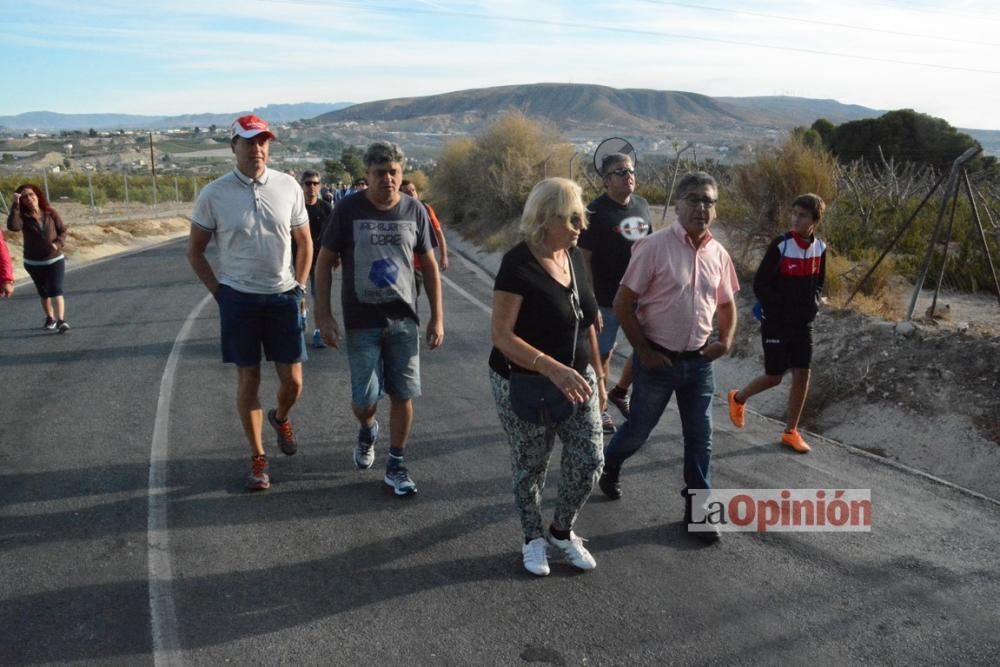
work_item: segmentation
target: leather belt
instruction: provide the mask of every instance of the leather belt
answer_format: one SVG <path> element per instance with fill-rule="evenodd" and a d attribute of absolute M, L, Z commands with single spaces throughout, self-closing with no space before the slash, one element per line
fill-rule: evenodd
<path fill-rule="evenodd" d="M 702 350 L 704 346 L 696 350 L 678 352 L 670 350 L 651 341 L 650 342 L 650 347 L 655 350 L 663 354 L 672 361 L 678 361 L 693 360 L 702 358 Z"/>

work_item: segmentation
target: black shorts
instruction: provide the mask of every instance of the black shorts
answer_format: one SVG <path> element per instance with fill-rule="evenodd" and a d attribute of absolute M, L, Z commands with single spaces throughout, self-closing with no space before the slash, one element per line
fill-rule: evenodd
<path fill-rule="evenodd" d="M 761 337 L 764 355 L 765 371 L 766 375 L 783 375 L 789 368 L 798 369 L 809 369 L 811 364 L 812 350 L 812 329 L 809 325 L 791 328 L 782 326 L 770 325 L 764 320 L 761 326 Z"/>
<path fill-rule="evenodd" d="M 65 258 L 48 265 L 33 265 L 25 264 L 24 267 L 32 280 L 40 297 L 47 298 L 62 296 L 65 271 Z"/>

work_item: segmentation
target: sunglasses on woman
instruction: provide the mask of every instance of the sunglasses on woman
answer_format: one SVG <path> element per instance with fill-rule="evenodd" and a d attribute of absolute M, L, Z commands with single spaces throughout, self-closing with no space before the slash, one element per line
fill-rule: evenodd
<path fill-rule="evenodd" d="M 569 216 L 562 216 L 557 218 L 565 224 L 567 228 L 573 231 L 581 231 L 584 226 L 584 217 L 578 213 L 574 213 Z"/>

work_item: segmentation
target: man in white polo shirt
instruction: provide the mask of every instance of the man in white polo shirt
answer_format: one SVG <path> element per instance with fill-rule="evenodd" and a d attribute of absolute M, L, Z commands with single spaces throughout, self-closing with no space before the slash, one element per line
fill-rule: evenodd
<path fill-rule="evenodd" d="M 252 468 L 246 483 L 250 491 L 270 488 L 267 459 L 262 442 L 263 415 L 259 399 L 261 351 L 274 364 L 279 380 L 276 407 L 268 412 L 268 421 L 277 433 L 278 446 L 287 456 L 296 453 L 297 445 L 288 414 L 302 392 L 302 362 L 306 357 L 303 324 L 300 315 L 313 253 L 303 193 L 294 177 L 267 168 L 270 141 L 275 139 L 266 122 L 252 114 L 239 117 L 231 127 L 231 147 L 235 155 L 236 169 L 208 184 L 199 195 L 194 208 L 187 255 L 192 268 L 219 304 L 223 361 L 238 366 L 237 410 L 252 451 Z M 218 275 L 204 256 L 208 243 L 214 236 L 218 249 Z M 292 239 L 295 243 L 294 274 L 292 268 Z"/>

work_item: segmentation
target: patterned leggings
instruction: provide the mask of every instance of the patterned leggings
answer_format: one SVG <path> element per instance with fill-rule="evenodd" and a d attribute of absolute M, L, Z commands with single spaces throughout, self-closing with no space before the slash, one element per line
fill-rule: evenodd
<path fill-rule="evenodd" d="M 529 541 L 544 535 L 541 514 L 541 495 L 545 482 L 548 465 L 557 434 L 562 442 L 561 472 L 553 524 L 559 530 L 571 530 L 579 511 L 586 502 L 603 466 L 603 437 L 595 375 L 589 366 L 585 375 L 594 390 L 589 401 L 578 409 L 572 417 L 552 428 L 527 422 L 516 416 L 511 408 L 509 394 L 509 381 L 491 369 L 489 375 L 500 421 L 507 435 L 511 449 L 514 497 L 519 511 L 525 539 Z"/>

